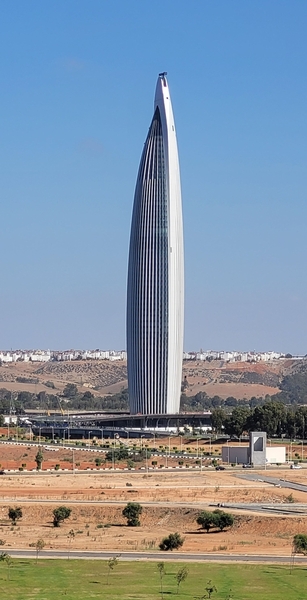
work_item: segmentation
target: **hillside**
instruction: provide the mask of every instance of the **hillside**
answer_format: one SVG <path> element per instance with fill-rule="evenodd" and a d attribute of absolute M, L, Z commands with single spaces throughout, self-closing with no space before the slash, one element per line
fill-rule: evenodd
<path fill-rule="evenodd" d="M 183 378 L 187 383 L 185 392 L 187 396 L 192 396 L 199 392 L 205 392 L 209 396 L 217 395 L 223 398 L 230 396 L 238 398 L 249 398 L 253 396 L 263 396 L 277 393 L 280 389 L 281 383 L 284 377 L 296 375 L 298 379 L 307 375 L 307 360 L 282 359 L 266 363 L 225 363 L 221 361 L 204 362 L 188 361 L 183 362 Z M 20 362 L 0 366 L 0 387 L 16 391 L 28 391 L 34 393 L 45 391 L 52 393 L 61 393 L 67 383 L 75 383 L 80 391 L 85 391 L 89 389 L 96 395 L 102 396 L 116 393 L 127 387 L 127 372 L 126 363 L 122 361 L 113 362 L 88 360 L 89 361 L 57 362 L 50 362 L 42 364 Z"/>

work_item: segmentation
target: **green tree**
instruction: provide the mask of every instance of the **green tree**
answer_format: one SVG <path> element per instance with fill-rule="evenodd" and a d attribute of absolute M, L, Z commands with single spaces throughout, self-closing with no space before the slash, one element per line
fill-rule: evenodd
<path fill-rule="evenodd" d="M 67 507 L 63 506 L 54 509 L 53 512 L 54 517 L 53 519 L 53 523 L 54 527 L 59 527 L 61 522 L 62 522 L 69 517 L 71 513 L 71 509 Z"/>
<path fill-rule="evenodd" d="M 2 552 L 0 555 L 0 561 L 5 562 L 7 566 L 7 579 L 10 580 L 10 568 L 12 564 L 12 560 L 11 556 L 7 553 L 6 552 Z"/>
<path fill-rule="evenodd" d="M 107 586 L 109 583 L 109 578 L 110 572 L 114 570 L 118 563 L 118 561 L 117 557 L 113 557 L 109 559 L 108 558 L 107 564 L 108 568 L 107 577 Z"/>
<path fill-rule="evenodd" d="M 214 521 L 213 513 L 209 511 L 202 511 L 198 516 L 196 520 L 199 525 L 202 525 L 200 526 L 208 532 L 206 533 L 208 533 L 211 527 L 215 526 L 215 519 Z"/>
<path fill-rule="evenodd" d="M 213 593 L 216 592 L 217 592 L 217 588 L 215 586 L 212 582 L 213 581 L 209 580 L 205 589 L 206 590 L 206 594 L 202 597 L 210 599 Z"/>
<path fill-rule="evenodd" d="M 185 581 L 188 575 L 188 569 L 186 566 L 182 566 L 177 572 L 175 578 L 176 576 L 177 586 L 177 595 L 179 592 L 179 587 L 181 583 Z"/>
<path fill-rule="evenodd" d="M 39 538 L 35 544 L 36 554 L 36 565 L 38 561 L 39 552 L 41 552 L 45 546 L 45 544 L 44 540 L 40 538 L 40 540 Z"/>
<path fill-rule="evenodd" d="M 265 431 L 269 437 L 276 435 L 280 437 L 283 432 L 286 420 L 286 408 L 281 402 L 273 401 L 268 401 L 261 406 L 256 406 L 253 412 L 247 420 L 247 426 L 249 431 Z"/>
<path fill-rule="evenodd" d="M 214 527 L 218 528 L 222 531 L 227 527 L 233 526 L 234 522 L 234 518 L 232 514 L 226 512 L 219 509 L 217 509 L 212 512 L 208 511 L 202 511 L 199 515 L 196 520 L 198 524 L 202 526 L 208 533 L 210 529 Z"/>
<path fill-rule="evenodd" d="M 70 557 L 70 552 L 72 540 L 75 538 L 75 533 L 73 529 L 72 528 L 69 532 L 67 537 L 68 537 L 69 542 L 68 555 L 68 560 Z"/>
<path fill-rule="evenodd" d="M 307 555 L 307 534 L 296 534 L 293 539 L 293 553 L 296 554 L 302 554 Z"/>
<path fill-rule="evenodd" d="M 78 390 L 77 385 L 76 385 L 72 383 L 67 383 L 67 384 L 64 388 L 63 392 L 63 396 L 67 398 L 75 398 L 78 392 Z"/>
<path fill-rule="evenodd" d="M 40 471 L 42 466 L 43 458 L 44 458 L 43 453 L 41 447 L 39 447 L 38 451 L 35 457 L 35 460 L 37 467 L 36 466 L 37 471 Z"/>
<path fill-rule="evenodd" d="M 8 511 L 8 516 L 14 526 L 15 526 L 18 520 L 22 518 L 22 509 L 19 507 L 14 508 L 10 507 Z"/>
<path fill-rule="evenodd" d="M 163 599 L 163 578 L 165 574 L 165 566 L 164 562 L 160 562 L 156 564 L 158 565 L 157 566 L 160 578 L 160 591 Z"/>
<path fill-rule="evenodd" d="M 142 513 L 143 509 L 141 505 L 139 503 L 133 502 L 129 502 L 123 510 L 122 512 L 123 516 L 127 519 L 127 525 L 130 526 L 140 526 L 140 522 L 139 517 Z"/>
<path fill-rule="evenodd" d="M 218 433 L 220 433 L 226 419 L 226 412 L 221 408 L 214 408 L 212 411 L 211 417 L 211 421 L 213 429 Z"/>
<path fill-rule="evenodd" d="M 214 516 L 215 525 L 222 531 L 227 527 L 232 527 L 234 523 L 234 518 L 232 514 L 217 509 L 212 513 Z"/>
<path fill-rule="evenodd" d="M 184 542 L 184 538 L 181 537 L 179 533 L 176 532 L 162 539 L 161 543 L 159 545 L 160 550 L 165 551 L 177 549 L 181 547 L 182 546 Z"/>
<path fill-rule="evenodd" d="M 225 433 L 239 437 L 241 436 L 243 432 L 247 429 L 248 419 L 251 413 L 250 409 L 247 407 L 237 406 L 239 407 L 234 408 L 231 415 L 225 420 Z"/>

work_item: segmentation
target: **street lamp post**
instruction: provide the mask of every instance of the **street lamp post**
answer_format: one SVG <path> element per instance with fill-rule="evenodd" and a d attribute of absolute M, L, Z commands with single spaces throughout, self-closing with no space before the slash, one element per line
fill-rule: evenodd
<path fill-rule="evenodd" d="M 116 443 L 115 439 L 113 436 L 112 451 L 112 463 L 113 475 L 115 471 L 115 454 L 114 447 Z"/>

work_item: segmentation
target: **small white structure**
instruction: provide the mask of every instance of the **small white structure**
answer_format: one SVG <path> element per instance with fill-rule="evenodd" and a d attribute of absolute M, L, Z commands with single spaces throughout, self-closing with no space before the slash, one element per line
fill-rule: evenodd
<path fill-rule="evenodd" d="M 286 462 L 286 450 L 285 446 L 274 445 L 268 447 L 266 443 L 266 432 L 250 432 L 250 441 L 249 445 L 230 445 L 228 444 L 222 447 L 222 461 L 228 464 L 251 464 L 256 467 L 264 467 L 268 464 L 282 464 Z"/>
<path fill-rule="evenodd" d="M 266 462 L 269 464 L 281 464 L 286 462 L 286 447 L 284 446 L 280 446 L 274 445 L 272 446 L 266 447 Z"/>

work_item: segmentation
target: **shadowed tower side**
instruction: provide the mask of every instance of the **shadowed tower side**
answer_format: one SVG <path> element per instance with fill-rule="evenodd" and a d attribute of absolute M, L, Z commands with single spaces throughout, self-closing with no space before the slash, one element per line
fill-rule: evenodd
<path fill-rule="evenodd" d="M 174 121 L 168 86 L 165 74 L 161 74 L 158 79 L 155 98 L 154 113 L 142 154 L 136 185 L 131 228 L 128 274 L 127 305 L 127 344 L 129 397 L 131 413 L 154 414 L 179 413 L 182 367 L 183 343 L 183 240 L 180 178 L 177 145 Z"/>

